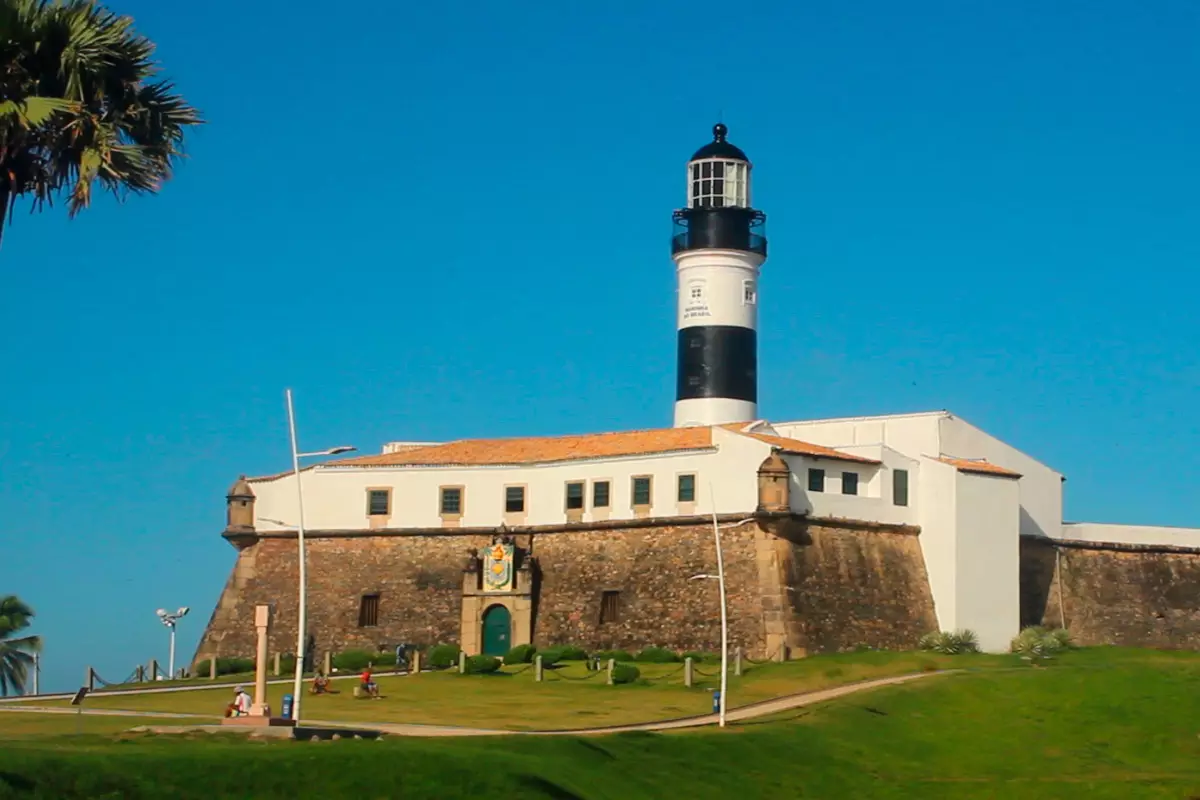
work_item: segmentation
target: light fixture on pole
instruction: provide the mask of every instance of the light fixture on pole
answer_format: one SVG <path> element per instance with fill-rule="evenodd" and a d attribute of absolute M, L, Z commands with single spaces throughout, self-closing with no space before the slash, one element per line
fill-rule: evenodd
<path fill-rule="evenodd" d="M 189 611 L 189 607 L 180 607 L 176 612 L 172 613 L 161 608 L 157 609 L 156 613 L 160 620 L 170 630 L 170 642 L 168 676 L 168 680 L 174 678 L 175 637 L 176 631 L 176 626 L 179 619 L 187 615 Z M 155 676 L 151 676 L 151 680 L 154 680 Z"/>
<path fill-rule="evenodd" d="M 299 460 L 302 458 L 328 456 L 354 451 L 356 448 L 349 446 L 339 446 L 320 451 L 300 453 L 298 448 L 292 393 L 290 387 L 286 392 L 287 407 L 294 476 L 297 490 L 298 516 L 297 534 L 299 571 L 298 582 L 299 601 L 296 658 L 293 693 L 292 721 L 299 724 L 306 643 L 307 611 L 307 584 L 304 503 Z"/>

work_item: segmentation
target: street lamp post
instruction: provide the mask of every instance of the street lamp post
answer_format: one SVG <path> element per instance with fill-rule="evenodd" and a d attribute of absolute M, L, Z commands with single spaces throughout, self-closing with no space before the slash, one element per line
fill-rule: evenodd
<path fill-rule="evenodd" d="M 297 531 L 299 570 L 299 601 L 296 658 L 293 693 L 292 721 L 299 724 L 306 642 L 307 614 L 307 584 L 304 503 L 299 462 L 301 458 L 335 455 L 353 451 L 355 447 L 341 446 L 310 453 L 299 453 L 298 448 L 294 411 L 291 388 L 286 390 L 287 406 L 294 476 L 296 484 L 298 507 L 298 520 Z"/>
<path fill-rule="evenodd" d="M 190 611 L 189 607 L 180 607 L 176 612 L 172 613 L 161 608 L 157 609 L 156 613 L 160 620 L 170 630 L 170 641 L 168 675 L 168 680 L 175 678 L 174 677 L 175 637 L 176 631 L 176 626 L 179 619 L 186 615 Z M 152 681 L 155 676 L 151 676 Z"/>
<path fill-rule="evenodd" d="M 721 630 L 721 647 L 720 694 L 718 699 L 719 727 L 726 727 L 728 659 L 728 635 L 726 587 L 724 573 L 722 547 L 716 507 L 715 495 L 710 482 L 709 487 L 712 506 L 712 523 L 718 571 L 716 575 L 708 574 L 693 575 L 689 580 L 710 579 L 717 580 L 719 585 Z M 734 523 L 728 527 L 736 527 L 753 520 L 750 518 Z"/>

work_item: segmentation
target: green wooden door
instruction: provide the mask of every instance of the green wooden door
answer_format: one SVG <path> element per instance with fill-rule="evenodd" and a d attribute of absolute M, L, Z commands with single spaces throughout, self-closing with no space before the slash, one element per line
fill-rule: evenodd
<path fill-rule="evenodd" d="M 511 618 L 508 609 L 502 606 L 493 606 L 485 612 L 483 620 L 483 653 L 487 655 L 502 656 L 506 654 L 511 647 Z"/>

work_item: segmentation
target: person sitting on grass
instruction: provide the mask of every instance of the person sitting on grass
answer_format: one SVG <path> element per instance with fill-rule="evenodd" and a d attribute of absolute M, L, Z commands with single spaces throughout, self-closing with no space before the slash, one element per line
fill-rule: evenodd
<path fill-rule="evenodd" d="M 252 702 L 250 695 L 246 693 L 242 685 L 235 688 L 235 696 L 233 702 L 226 708 L 225 717 L 237 717 L 249 715 L 250 709 Z"/>
<path fill-rule="evenodd" d="M 372 673 L 369 664 L 361 676 L 361 684 L 360 689 L 364 695 L 376 699 L 380 699 L 378 687 L 372 678 Z"/>
<path fill-rule="evenodd" d="M 316 694 L 329 693 L 330 680 L 321 671 L 317 671 L 312 682 L 311 693 Z"/>

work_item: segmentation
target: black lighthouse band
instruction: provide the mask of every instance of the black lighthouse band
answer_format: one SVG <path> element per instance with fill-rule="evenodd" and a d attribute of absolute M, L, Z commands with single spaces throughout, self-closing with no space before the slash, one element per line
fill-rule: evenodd
<path fill-rule="evenodd" d="M 678 331 L 677 401 L 700 398 L 722 398 L 757 403 L 756 354 L 756 330 L 734 326 L 703 326 L 683 328 Z"/>

